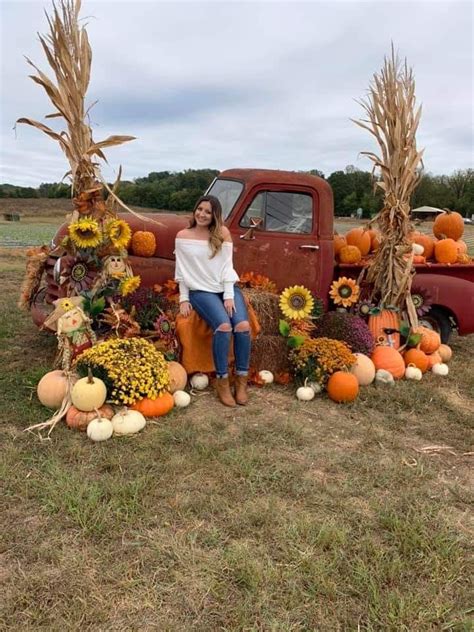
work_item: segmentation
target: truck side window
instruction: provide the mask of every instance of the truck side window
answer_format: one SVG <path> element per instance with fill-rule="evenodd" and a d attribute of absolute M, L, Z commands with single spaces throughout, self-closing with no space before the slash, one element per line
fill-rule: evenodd
<path fill-rule="evenodd" d="M 250 227 L 250 217 L 262 217 L 264 220 L 262 228 L 267 231 L 274 232 L 297 233 L 311 233 L 313 226 L 313 203 L 312 196 L 308 194 L 277 191 L 259 192 L 252 201 L 240 223 L 241 227 Z"/>

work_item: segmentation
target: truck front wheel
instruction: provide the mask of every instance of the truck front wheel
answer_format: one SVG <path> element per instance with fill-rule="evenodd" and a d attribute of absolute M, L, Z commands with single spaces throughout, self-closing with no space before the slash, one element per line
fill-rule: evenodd
<path fill-rule="evenodd" d="M 442 343 L 447 344 L 450 338 L 453 329 L 449 315 L 443 309 L 433 305 L 428 313 L 422 316 L 419 321 L 419 324 L 425 326 L 438 332 L 440 335 Z"/>

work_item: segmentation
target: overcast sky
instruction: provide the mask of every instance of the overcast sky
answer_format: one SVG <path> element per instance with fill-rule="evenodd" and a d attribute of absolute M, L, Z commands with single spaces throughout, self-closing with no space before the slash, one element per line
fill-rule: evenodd
<path fill-rule="evenodd" d="M 86 102 L 99 101 L 90 114 L 96 141 L 114 133 L 136 135 L 137 140 L 106 152 L 110 164 L 102 170 L 110 180 L 122 163 L 124 179 L 130 180 L 153 171 L 205 168 L 258 167 L 294 170 L 319 169 L 327 175 L 350 164 L 368 171 L 372 165 L 358 153 L 373 147 L 370 135 L 349 120 L 363 115 L 355 100 L 364 96 L 374 72 L 380 70 L 392 39 L 400 54 L 415 70 L 417 100 L 424 105 L 417 144 L 425 149 L 425 170 L 438 174 L 473 167 L 473 10 L 471 2 L 439 1 L 393 2 L 383 1 L 282 2 L 258 1 L 181 2 L 83 1 L 81 16 L 85 17 L 93 53 L 92 77 Z M 23 56 L 29 56 L 46 74 L 51 74 L 36 34 L 48 32 L 44 9 L 50 10 L 50 2 L 1 1 L 1 159 L 0 182 L 31 186 L 60 180 L 69 167 L 58 145 L 41 132 L 21 124 L 13 131 L 14 121 L 21 116 L 40 120 L 53 110 L 42 88 L 29 79 L 30 69 Z"/>

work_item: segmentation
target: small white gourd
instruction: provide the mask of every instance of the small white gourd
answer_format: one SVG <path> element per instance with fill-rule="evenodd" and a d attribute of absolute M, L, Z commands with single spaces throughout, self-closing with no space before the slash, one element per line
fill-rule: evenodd
<path fill-rule="evenodd" d="M 274 376 L 272 372 L 267 370 L 263 370 L 259 371 L 259 377 L 265 384 L 269 384 L 273 383 L 274 379 Z"/>
<path fill-rule="evenodd" d="M 443 363 L 437 363 L 433 365 L 432 369 L 431 369 L 434 374 L 440 376 L 447 376 L 449 372 L 449 368 L 447 364 Z"/>
<path fill-rule="evenodd" d="M 405 378 L 410 380 L 414 380 L 418 381 L 422 379 L 422 371 L 418 368 L 417 368 L 415 364 L 411 363 L 409 363 L 405 371 Z"/>
<path fill-rule="evenodd" d="M 105 402 L 107 394 L 106 386 L 102 380 L 93 376 L 90 368 L 88 371 L 88 376 L 80 379 L 74 384 L 71 393 L 71 399 L 72 403 L 79 411 L 90 412 L 101 407 Z"/>
<path fill-rule="evenodd" d="M 209 383 L 209 379 L 207 375 L 200 373 L 194 374 L 191 378 L 190 382 L 193 389 L 199 390 L 203 390 L 207 387 Z"/>
<path fill-rule="evenodd" d="M 309 382 L 308 385 L 314 391 L 315 395 L 320 394 L 322 391 L 322 386 L 317 382 Z"/>
<path fill-rule="evenodd" d="M 304 385 L 298 388 L 296 392 L 296 396 L 298 400 L 303 401 L 309 401 L 315 398 L 315 392 L 313 388 L 307 384 L 309 382 L 306 378 Z"/>
<path fill-rule="evenodd" d="M 87 426 L 87 435 L 91 440 L 95 442 L 99 442 L 107 440 L 112 436 L 113 432 L 113 427 L 112 423 L 109 419 L 100 417 L 100 413 L 97 418 L 92 419 Z"/>
<path fill-rule="evenodd" d="M 419 256 L 423 255 L 424 251 L 424 247 L 421 244 L 413 243 L 412 246 L 413 253 L 418 256 Z"/>
<path fill-rule="evenodd" d="M 188 406 L 190 404 L 191 400 L 191 399 L 190 395 L 186 392 L 181 390 L 178 390 L 173 393 L 173 397 L 174 401 L 176 407 L 180 408 L 184 408 Z"/>
<path fill-rule="evenodd" d="M 378 369 L 376 372 L 375 378 L 375 382 L 378 384 L 388 385 L 393 386 L 395 381 L 393 375 L 388 371 L 384 369 Z"/>
<path fill-rule="evenodd" d="M 130 410 L 125 408 L 113 416 L 111 422 L 112 423 L 114 434 L 121 436 L 126 435 L 135 434 L 144 428 L 146 424 L 146 418 L 138 411 Z"/>

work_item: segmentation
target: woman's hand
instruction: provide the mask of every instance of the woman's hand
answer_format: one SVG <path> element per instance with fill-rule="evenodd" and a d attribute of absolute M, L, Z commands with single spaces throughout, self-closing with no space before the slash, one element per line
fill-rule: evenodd
<path fill-rule="evenodd" d="M 188 301 L 184 301 L 180 303 L 180 313 L 183 317 L 187 317 L 191 314 L 192 308 L 191 303 Z"/>
<path fill-rule="evenodd" d="M 224 306 L 226 311 L 230 318 L 231 317 L 235 311 L 235 306 L 234 299 L 225 299 L 224 302 Z"/>

